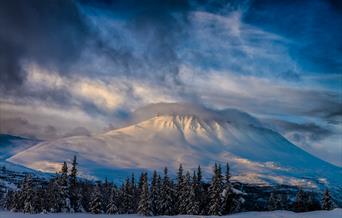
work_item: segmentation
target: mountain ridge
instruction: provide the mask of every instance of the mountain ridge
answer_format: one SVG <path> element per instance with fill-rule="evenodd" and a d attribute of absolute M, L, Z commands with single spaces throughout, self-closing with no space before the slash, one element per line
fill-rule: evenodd
<path fill-rule="evenodd" d="M 225 121 L 204 120 L 194 115 L 160 115 L 145 121 L 127 127 L 109 131 L 105 133 L 91 136 L 76 136 L 40 143 L 11 157 L 9 161 L 41 170 L 54 171 L 59 169 L 61 158 L 71 158 L 73 154 L 79 156 L 81 162 L 83 158 L 97 162 L 97 158 L 91 158 L 92 154 L 104 157 L 104 166 L 115 168 L 135 168 L 139 169 L 158 168 L 166 165 L 176 168 L 179 163 L 195 167 L 200 164 L 210 172 L 210 164 L 216 161 L 221 162 L 234 160 L 232 168 L 237 168 L 233 165 L 241 164 L 245 168 L 249 168 L 254 174 L 257 168 L 271 169 L 276 168 L 281 169 L 286 172 L 287 168 L 305 164 L 305 161 L 309 159 L 314 167 L 327 168 L 339 171 L 341 169 L 315 157 L 289 142 L 279 134 L 272 130 L 250 124 L 238 124 Z M 44 158 L 41 154 L 48 154 L 50 149 L 55 154 L 53 158 Z M 301 153 L 305 160 L 294 160 L 296 153 Z M 277 161 L 270 156 L 283 157 Z M 149 158 L 153 161 L 145 161 Z M 251 147 L 251 143 L 256 144 Z M 171 155 L 176 157 L 167 157 Z M 46 167 L 42 167 L 43 163 Z"/>

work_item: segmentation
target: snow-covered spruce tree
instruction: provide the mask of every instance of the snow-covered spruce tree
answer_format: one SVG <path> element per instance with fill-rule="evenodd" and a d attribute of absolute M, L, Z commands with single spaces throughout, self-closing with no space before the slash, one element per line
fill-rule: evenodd
<path fill-rule="evenodd" d="M 189 202 L 186 209 L 188 215 L 198 215 L 200 212 L 199 203 L 197 195 L 198 182 L 197 177 L 195 172 L 193 172 L 192 182 L 190 184 Z"/>
<path fill-rule="evenodd" d="M 59 196 L 60 212 L 70 212 L 71 210 L 70 199 L 70 195 L 69 190 L 70 190 L 69 186 L 68 175 L 68 167 L 66 162 L 64 160 L 62 167 L 60 174 L 60 175 L 57 181 L 59 192 Z"/>
<path fill-rule="evenodd" d="M 160 204 L 160 215 L 173 215 L 174 212 L 173 209 L 172 186 L 172 184 L 168 176 L 168 170 L 166 166 L 164 169 L 164 177 L 162 183 L 160 197 L 161 195 Z"/>
<path fill-rule="evenodd" d="M 272 211 L 280 209 L 280 204 L 281 206 L 280 201 L 282 199 L 278 198 L 281 196 L 280 195 L 276 195 L 272 192 L 270 195 L 270 197 L 269 197 L 267 206 L 269 211 Z"/>
<path fill-rule="evenodd" d="M 158 175 L 157 184 L 157 198 L 156 211 L 158 215 L 159 215 L 163 214 L 161 212 L 161 204 L 163 196 L 161 196 L 162 184 L 162 179 L 160 175 Z"/>
<path fill-rule="evenodd" d="M 102 202 L 102 198 L 101 193 L 100 186 L 99 184 L 95 184 L 97 185 L 95 186 L 92 194 L 92 198 L 90 202 L 89 209 L 90 212 L 94 214 L 99 214 L 103 213 L 102 207 L 103 209 Z"/>
<path fill-rule="evenodd" d="M 11 210 L 11 211 L 16 212 L 22 212 L 24 207 L 25 196 L 23 194 L 22 190 L 21 190 L 14 192 L 14 204 L 12 209 Z"/>
<path fill-rule="evenodd" d="M 24 205 L 23 212 L 26 213 L 34 213 L 34 206 L 33 202 L 34 194 L 32 176 L 29 174 L 30 175 L 26 176 L 24 181 L 22 189 L 21 194 L 24 199 Z"/>
<path fill-rule="evenodd" d="M 152 214 L 156 216 L 159 215 L 159 209 L 158 205 L 160 196 L 160 178 L 158 182 L 158 175 L 156 170 L 154 170 L 152 178 L 151 186 L 150 190 L 150 194 L 151 208 Z"/>
<path fill-rule="evenodd" d="M 100 186 L 102 199 L 103 211 L 107 211 L 107 206 L 108 208 L 109 202 L 111 197 L 112 185 L 108 180 L 109 179 L 105 178 L 105 182 Z"/>
<path fill-rule="evenodd" d="M 124 184 L 126 183 L 122 183 L 119 187 L 118 189 L 117 196 L 118 207 L 119 211 L 118 213 L 121 214 L 125 214 L 127 213 L 125 203 L 124 201 L 125 197 L 125 188 Z"/>
<path fill-rule="evenodd" d="M 81 203 L 81 195 L 79 192 L 79 190 L 77 178 L 77 172 L 78 174 L 77 165 L 78 165 L 76 156 L 75 155 L 72 162 L 72 166 L 69 177 L 69 186 L 70 208 L 70 212 L 84 212 L 84 209 Z"/>
<path fill-rule="evenodd" d="M 119 209 L 119 213 L 122 214 L 130 214 L 135 212 L 132 208 L 132 204 L 133 198 L 131 188 L 130 179 L 128 178 L 127 177 L 125 181 L 122 185 L 120 189 L 119 196 L 120 200 Z"/>
<path fill-rule="evenodd" d="M 131 183 L 130 181 L 131 186 L 132 198 L 133 202 L 132 203 L 132 210 L 134 214 L 137 211 L 138 207 L 139 198 L 140 194 L 138 188 L 136 184 L 135 177 L 134 173 L 132 173 L 131 178 Z"/>
<path fill-rule="evenodd" d="M 30 213 L 38 213 L 42 212 L 44 207 L 45 201 L 42 201 L 43 198 L 44 200 L 44 189 L 40 187 L 39 188 L 35 188 L 34 191 L 32 201 L 33 208 L 33 212 Z"/>
<path fill-rule="evenodd" d="M 5 201 L 3 207 L 8 210 L 11 211 L 14 207 L 15 197 L 14 199 L 15 192 L 11 190 L 8 190 L 5 196 Z"/>
<path fill-rule="evenodd" d="M 180 214 L 188 214 L 188 207 L 191 202 L 190 194 L 191 190 L 191 186 L 190 182 L 191 182 L 190 174 L 191 173 L 187 172 L 185 177 L 181 179 L 181 183 L 177 185 L 181 188 L 180 189 L 177 194 L 178 196 L 178 208 L 177 212 Z"/>
<path fill-rule="evenodd" d="M 65 204 L 65 200 L 61 194 L 61 189 L 62 189 L 59 183 L 59 179 L 60 179 L 59 175 L 57 175 L 56 178 L 50 180 L 49 184 L 48 185 L 46 195 L 49 200 L 46 202 L 47 206 L 47 211 L 52 212 L 61 212 Z"/>
<path fill-rule="evenodd" d="M 239 206 L 240 202 L 239 201 L 239 196 L 236 195 L 233 190 L 233 187 L 230 181 L 231 176 L 230 171 L 230 167 L 228 163 L 226 165 L 226 173 L 225 178 L 224 189 L 222 194 L 223 202 L 223 213 L 226 214 L 230 214 L 236 211 Z"/>
<path fill-rule="evenodd" d="M 106 213 L 109 214 L 118 214 L 119 212 L 119 210 L 117 204 L 117 192 L 115 187 L 114 186 L 111 188 L 111 192 L 109 200 L 107 207 Z"/>
<path fill-rule="evenodd" d="M 174 207 L 175 209 L 174 213 L 179 214 L 185 214 L 185 209 L 182 210 L 181 206 L 181 202 L 184 201 L 184 194 L 186 194 L 182 192 L 184 188 L 184 182 L 183 167 L 181 163 L 179 166 L 179 168 L 177 173 L 176 182 L 176 186 L 175 195 L 176 199 Z"/>
<path fill-rule="evenodd" d="M 221 194 L 223 191 L 223 186 L 221 170 L 221 166 L 215 163 L 214 169 L 214 173 L 209 189 L 209 197 L 208 214 L 211 215 L 222 215 L 223 206 L 223 202 Z"/>
<path fill-rule="evenodd" d="M 280 195 L 280 209 L 283 210 L 288 210 L 289 208 L 289 195 L 286 193 L 284 193 Z"/>
<path fill-rule="evenodd" d="M 149 192 L 148 182 L 148 178 L 147 173 L 144 173 L 144 175 L 142 179 L 142 188 L 140 193 L 139 202 L 138 206 L 137 213 L 145 216 L 149 216 L 153 215 L 151 209 L 150 197 Z"/>
<path fill-rule="evenodd" d="M 326 189 L 323 195 L 322 202 L 322 210 L 330 210 L 334 209 L 334 204 L 332 200 L 328 189 Z"/>
<path fill-rule="evenodd" d="M 82 200 L 82 205 L 86 212 L 90 212 L 90 203 L 93 198 L 94 185 L 93 183 L 88 181 L 85 181 L 80 183 L 81 189 L 80 194 L 81 192 Z"/>
<path fill-rule="evenodd" d="M 200 166 L 198 166 L 197 171 L 197 181 L 196 196 L 197 200 L 199 203 L 199 207 L 200 209 L 199 214 L 203 215 L 207 214 L 207 212 L 208 196 L 206 191 L 204 188 L 204 184 L 202 180 L 202 171 Z"/>
<path fill-rule="evenodd" d="M 296 199 L 294 207 L 294 211 L 299 212 L 305 212 L 306 210 L 306 197 L 304 192 L 303 189 L 299 189 L 299 190 L 296 196 Z"/>
<path fill-rule="evenodd" d="M 125 199 L 124 197 L 125 206 L 127 213 L 130 214 L 136 213 L 136 210 L 135 212 L 133 206 L 134 198 L 132 187 L 132 185 L 129 178 L 126 179 L 125 188 Z"/>

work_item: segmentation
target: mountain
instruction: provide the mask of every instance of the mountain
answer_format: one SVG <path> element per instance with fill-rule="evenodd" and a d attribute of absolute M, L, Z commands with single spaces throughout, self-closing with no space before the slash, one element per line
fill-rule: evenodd
<path fill-rule="evenodd" d="M 0 134 L 0 161 L 8 158 L 19 152 L 20 152 L 40 142 L 39 140 L 27 138 L 16 136 L 5 134 Z"/>
<path fill-rule="evenodd" d="M 163 166 L 168 166 L 172 170 L 177 169 L 181 162 L 185 168 L 194 168 L 200 164 L 206 173 L 210 173 L 212 165 L 216 162 L 224 164 L 228 161 L 231 166 L 233 178 L 243 182 L 263 185 L 268 184 L 275 184 L 300 185 L 312 188 L 328 186 L 342 193 L 339 184 L 342 179 L 342 169 L 320 159 L 306 152 L 290 142 L 278 133 L 266 128 L 255 118 L 246 113 L 233 109 L 218 111 L 210 110 L 198 111 L 184 110 L 171 112 L 162 108 L 152 115 L 149 109 L 147 113 L 139 111 L 140 118 L 146 116 L 146 120 L 137 123 L 124 128 L 116 129 L 105 133 L 88 136 L 74 136 L 51 141 L 42 142 L 9 158 L 8 161 L 43 171 L 54 172 L 59 169 L 63 160 L 71 161 L 74 154 L 78 156 L 81 176 L 86 177 L 90 175 L 100 178 L 107 177 L 111 178 L 122 179 L 134 171 L 146 169 L 157 169 L 161 170 Z M 172 104 L 165 107 L 172 108 Z"/>

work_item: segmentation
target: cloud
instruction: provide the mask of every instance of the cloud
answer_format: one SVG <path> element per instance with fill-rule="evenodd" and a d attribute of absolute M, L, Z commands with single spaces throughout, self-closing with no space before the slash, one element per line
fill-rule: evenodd
<path fill-rule="evenodd" d="M 90 136 L 91 134 L 89 130 L 87 128 L 83 127 L 77 127 L 75 128 L 69 132 L 64 135 L 64 137 L 77 136 Z"/>
<path fill-rule="evenodd" d="M 271 119 L 273 120 L 268 120 L 266 121 L 275 125 L 278 131 L 285 133 L 293 132 L 298 133 L 305 133 L 309 134 L 310 140 L 313 141 L 321 141 L 321 140 L 334 134 L 335 133 L 332 129 L 326 128 L 323 127 L 315 123 L 296 123 L 283 120 Z"/>
<path fill-rule="evenodd" d="M 0 31 L 0 67 L 1 71 L 0 86 L 2 92 L 18 92 L 18 90 L 25 79 L 25 73 L 21 66 L 22 62 L 27 60 L 49 68 L 57 69 L 65 71 L 77 60 L 81 53 L 89 34 L 85 23 L 74 1 L 64 0 L 59 1 L 57 5 L 55 1 L 47 0 L 34 0 L 32 1 L 18 0 L 12 1 L 1 1 L 0 6 L 0 24 L 2 27 Z"/>
<path fill-rule="evenodd" d="M 112 86 L 100 80 L 92 80 L 89 78 L 84 78 L 80 79 L 75 77 L 65 77 L 61 76 L 57 73 L 47 71 L 36 66 L 29 66 L 27 70 L 28 73 L 26 81 L 27 89 L 36 92 L 44 92 L 45 90 L 59 92 L 65 92 L 72 98 L 78 98 L 84 101 L 90 102 L 95 105 L 100 109 L 107 110 L 114 110 L 122 101 L 122 97 L 118 94 L 119 90 Z"/>
<path fill-rule="evenodd" d="M 327 160 L 336 165 L 342 166 L 341 154 L 340 145 L 340 139 L 341 130 L 340 126 L 322 122 L 319 119 L 315 122 L 301 121 L 302 122 L 288 121 L 287 122 L 286 118 L 279 118 L 275 119 L 273 118 L 271 119 L 265 119 L 263 120 L 266 126 L 280 133 L 284 136 L 290 141 L 296 145 L 299 146 L 310 153 L 324 160 Z"/>
<path fill-rule="evenodd" d="M 181 70 L 180 77 L 188 92 L 192 92 L 201 101 L 207 105 L 214 105 L 219 108 L 230 107 L 236 107 L 256 114 L 265 115 L 273 115 L 288 114 L 318 117 L 325 118 L 325 113 L 333 112 L 341 106 L 338 93 L 328 90 L 312 89 L 304 83 L 299 86 L 295 84 L 279 82 L 269 79 L 246 75 L 238 75 L 228 72 L 207 71 L 206 73 L 200 73 L 201 77 L 197 76 L 196 71 L 202 71 L 184 66 Z M 301 102 L 306 102 L 305 106 Z M 326 112 L 321 114 L 322 111 Z"/>
<path fill-rule="evenodd" d="M 279 35 L 283 35 L 295 43 L 289 47 L 289 53 L 300 67 L 303 71 L 328 74 L 341 72 L 342 68 L 341 59 L 341 49 L 342 44 L 340 40 L 335 40 L 342 37 L 342 16 L 339 5 L 335 0 L 329 1 L 320 0 L 312 2 L 308 0 L 304 1 L 275 1 L 271 2 L 266 0 L 257 0 L 251 2 L 248 13 L 245 14 L 244 21 L 261 28 L 275 33 Z"/>
<path fill-rule="evenodd" d="M 102 131 L 107 125 L 121 126 L 133 119 L 132 111 L 146 104 L 162 102 L 187 102 L 217 109 L 232 107 L 246 111 L 262 118 L 295 117 L 295 124 L 299 120 L 311 125 L 298 127 L 287 124 L 286 129 L 293 128 L 293 138 L 309 139 L 315 130 L 321 143 L 327 143 L 339 133 L 341 121 L 340 81 L 341 63 L 340 41 L 342 22 L 339 5 L 334 1 L 302 1 L 298 3 L 260 0 L 228 1 L 211 1 L 201 0 L 177 1 L 89 0 L 60 0 L 57 5 L 53 0 L 15 0 L 0 2 L 0 66 L 0 111 L 2 119 L 19 126 L 21 122 L 7 119 L 19 119 L 28 121 L 27 128 L 37 129 L 37 137 L 49 137 L 62 136 L 76 127 L 87 127 L 90 132 Z M 325 132 L 324 125 L 331 125 L 335 132 L 330 134 Z M 24 132 L 18 126 L 18 133 Z M 304 132 L 305 127 L 312 132 Z M 277 123 L 285 129 L 284 124 Z M 316 131 L 313 123 L 318 125 Z"/>
<path fill-rule="evenodd" d="M 60 137 L 76 128 L 80 126 L 89 128 L 89 131 L 96 133 L 100 131 L 106 124 L 106 119 L 95 115 L 91 116 L 78 107 L 58 107 L 55 105 L 49 105 L 49 103 L 38 101 L 24 103 L 5 101 L 0 101 L 0 132 L 9 134 L 26 136 L 41 139 L 52 139 Z"/>

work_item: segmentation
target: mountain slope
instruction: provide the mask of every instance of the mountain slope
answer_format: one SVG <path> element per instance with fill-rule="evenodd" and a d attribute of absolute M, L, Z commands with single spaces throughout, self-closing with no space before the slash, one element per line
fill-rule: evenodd
<path fill-rule="evenodd" d="M 9 161 L 39 170 L 53 172 L 59 170 L 61 161 L 66 159 L 71 160 L 73 155 L 77 155 L 80 163 L 80 171 L 83 176 L 93 175 L 98 178 L 108 177 L 122 179 L 134 170 L 149 169 L 161 169 L 164 165 L 176 169 L 180 162 L 186 167 L 196 167 L 199 163 L 206 172 L 210 172 L 212 164 L 216 161 L 223 163 L 228 161 L 231 165 L 234 178 L 244 182 L 264 184 L 272 184 L 277 183 L 295 185 L 302 185 L 314 188 L 328 186 L 339 189 L 337 185 L 342 178 L 341 169 L 317 158 L 302 150 L 288 141 L 278 133 L 250 123 L 226 120 L 208 119 L 203 119 L 193 115 L 161 115 L 128 127 L 110 131 L 106 133 L 92 136 L 81 136 L 65 138 L 38 144 L 10 158 Z"/>
<path fill-rule="evenodd" d="M 27 149 L 33 145 L 36 144 L 40 142 L 39 140 L 32 139 L 16 136 L 5 134 L 0 134 L 0 160 L 4 160 L 23 150 Z"/>

